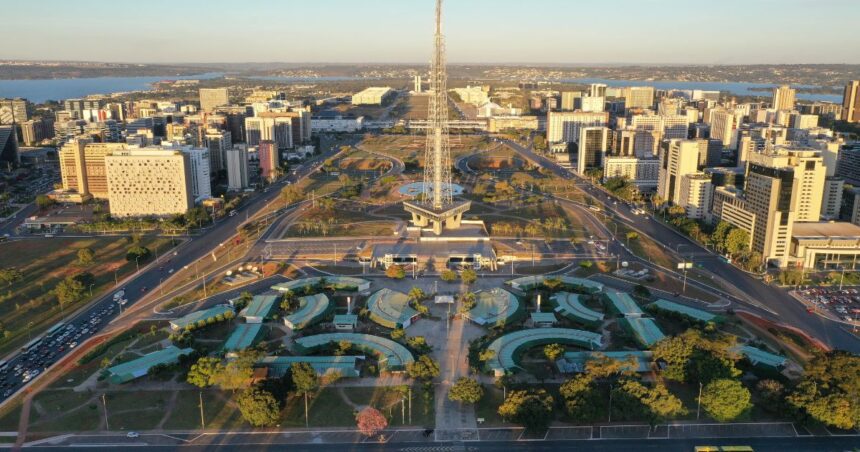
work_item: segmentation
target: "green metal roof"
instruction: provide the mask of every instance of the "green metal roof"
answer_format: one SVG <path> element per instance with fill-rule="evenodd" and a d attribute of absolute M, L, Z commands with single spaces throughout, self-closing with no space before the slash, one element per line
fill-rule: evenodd
<path fill-rule="evenodd" d="M 746 345 L 734 347 L 734 350 L 739 352 L 745 356 L 749 361 L 755 365 L 761 365 L 774 368 L 785 366 L 788 361 L 786 357 L 768 352 L 758 348 Z"/>
<path fill-rule="evenodd" d="M 328 276 L 326 277 L 311 277 L 294 280 L 281 283 L 271 286 L 272 289 L 284 292 L 290 291 L 295 292 L 309 286 L 314 286 L 325 280 L 327 284 L 333 287 L 337 290 L 358 290 L 364 287 L 368 287 L 370 282 L 364 279 L 345 276 Z"/>
<path fill-rule="evenodd" d="M 200 320 L 207 320 L 226 313 L 232 311 L 232 307 L 225 305 L 218 305 L 211 308 L 192 312 L 182 317 L 170 321 L 171 326 L 175 329 L 183 329 L 188 325 L 194 324 Z"/>
<path fill-rule="evenodd" d="M 508 291 L 499 288 L 495 288 L 490 290 L 476 293 L 476 306 L 463 315 L 480 326 L 490 324 L 494 326 L 501 326 L 507 323 L 520 309 L 520 303 L 516 297 Z"/>
<path fill-rule="evenodd" d="M 641 316 L 643 312 L 632 298 L 627 293 L 611 291 L 605 292 L 605 294 L 609 300 L 614 310 L 625 316 Z"/>
<path fill-rule="evenodd" d="M 257 365 L 269 368 L 269 377 L 279 378 L 284 376 L 289 370 L 293 363 L 309 363 L 320 376 L 337 372 L 344 377 L 359 377 L 358 361 L 366 358 L 363 356 L 267 356 L 258 361 Z"/>
<path fill-rule="evenodd" d="M 603 291 L 604 285 L 598 282 L 587 279 L 564 275 L 554 276 L 556 275 L 535 275 L 533 276 L 526 276 L 507 281 L 507 283 L 513 287 L 527 290 L 541 284 L 547 279 L 555 278 L 560 280 L 564 285 L 573 286 L 578 286 L 593 292 Z"/>
<path fill-rule="evenodd" d="M 124 383 L 146 375 L 152 367 L 163 364 L 173 364 L 178 362 L 180 356 L 187 355 L 193 352 L 193 348 L 180 349 L 172 345 L 161 350 L 150 353 L 141 357 L 128 362 L 116 365 L 107 369 L 110 376 L 110 381 L 117 384 Z"/>
<path fill-rule="evenodd" d="M 633 370 L 637 372 L 649 372 L 653 356 L 652 351 L 616 351 L 594 352 L 583 351 L 585 352 L 568 352 L 564 353 L 563 358 L 557 361 L 557 366 L 562 373 L 580 373 L 585 371 L 586 363 L 601 356 L 604 356 L 615 361 L 628 362 L 632 356 L 636 361 L 636 366 Z"/>
<path fill-rule="evenodd" d="M 335 315 L 333 319 L 333 323 L 337 325 L 345 325 L 347 324 L 355 326 L 358 320 L 358 316 L 353 314 L 342 314 L 340 315 Z"/>
<path fill-rule="evenodd" d="M 284 317 L 285 324 L 294 330 L 299 330 L 319 321 L 327 314 L 331 312 L 334 308 L 325 294 L 320 293 L 313 295 L 298 298 L 299 305 L 299 309 L 292 313 Z"/>
<path fill-rule="evenodd" d="M 253 297 L 252 301 L 249 304 L 242 312 L 242 316 L 246 317 L 257 317 L 264 318 L 268 316 L 279 296 L 273 295 L 259 295 Z"/>
<path fill-rule="evenodd" d="M 585 307 L 580 299 L 581 295 L 567 292 L 559 292 L 554 294 L 550 298 L 550 303 L 555 307 L 555 311 L 564 316 L 572 320 L 579 321 L 589 324 L 594 324 L 602 322 L 604 318 L 603 314 Z"/>
<path fill-rule="evenodd" d="M 575 345 L 592 349 L 601 347 L 602 341 L 602 336 L 592 332 L 574 329 L 558 328 L 536 328 L 515 331 L 504 335 L 491 342 L 487 349 L 495 351 L 494 357 L 486 362 L 487 368 L 497 373 L 518 368 L 517 361 L 519 352 L 530 347 L 555 343 Z"/>
<path fill-rule="evenodd" d="M 714 321 L 718 316 L 708 312 L 664 299 L 659 299 L 649 305 L 662 310 L 663 310 L 680 314 L 702 322 L 707 322 Z"/>
<path fill-rule="evenodd" d="M 549 323 L 553 324 L 557 322 L 557 319 L 554 313 L 550 312 L 530 312 L 530 317 L 533 322 L 537 324 Z"/>
<path fill-rule="evenodd" d="M 390 339 L 367 334 L 355 333 L 327 333 L 298 338 L 294 342 L 294 349 L 297 354 L 304 354 L 333 343 L 344 341 L 351 343 L 360 350 L 377 355 L 381 367 L 391 370 L 403 370 L 407 364 L 415 361 L 411 352 L 404 346 Z"/>
<path fill-rule="evenodd" d="M 249 324 L 239 324 L 230 336 L 224 345 L 222 350 L 229 351 L 238 351 L 246 349 L 253 346 L 261 330 L 263 325 L 259 323 L 255 324 Z"/>
<path fill-rule="evenodd" d="M 664 333 L 659 328 L 653 319 L 640 317 L 626 317 L 620 320 L 626 322 L 639 343 L 648 348 L 665 337 Z"/>
<path fill-rule="evenodd" d="M 418 315 L 417 311 L 409 306 L 409 298 L 406 294 L 386 288 L 383 288 L 370 296 L 367 301 L 367 306 L 370 312 L 370 319 L 375 322 L 387 328 L 399 328 L 407 326 L 412 318 Z"/>

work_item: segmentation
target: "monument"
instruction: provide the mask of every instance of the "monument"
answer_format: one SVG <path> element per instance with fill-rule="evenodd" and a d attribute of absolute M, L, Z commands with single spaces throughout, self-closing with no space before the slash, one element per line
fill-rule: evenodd
<path fill-rule="evenodd" d="M 423 228 L 431 226 L 435 235 L 442 235 L 444 229 L 457 229 L 461 227 L 462 215 L 470 208 L 470 201 L 455 201 L 452 196 L 451 163 L 448 120 L 447 75 L 445 64 L 445 51 L 441 25 L 442 0 L 436 0 L 434 50 L 431 62 L 429 88 L 428 124 L 425 151 L 425 163 L 423 181 L 423 193 L 416 200 L 404 202 L 404 209 L 411 214 L 413 225 Z"/>

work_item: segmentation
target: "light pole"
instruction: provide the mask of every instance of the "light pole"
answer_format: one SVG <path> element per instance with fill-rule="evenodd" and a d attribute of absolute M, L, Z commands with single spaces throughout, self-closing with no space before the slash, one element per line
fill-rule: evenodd
<path fill-rule="evenodd" d="M 701 397 L 702 395 L 702 384 L 700 380 L 699 385 L 699 391 L 697 399 L 697 421 L 699 420 L 700 416 Z"/>
<path fill-rule="evenodd" d="M 839 288 L 840 292 L 842 290 L 843 286 L 845 271 L 845 266 L 843 265 L 841 265 L 841 272 Z"/>
<path fill-rule="evenodd" d="M 108 413 L 106 403 L 105 393 L 102 394 L 102 398 L 104 409 L 104 414 L 105 418 L 106 430 L 109 430 L 109 426 Z"/>
<path fill-rule="evenodd" d="M 136 273 L 139 273 L 140 269 L 139 264 L 139 260 L 140 256 L 136 256 L 135 259 L 136 269 Z"/>

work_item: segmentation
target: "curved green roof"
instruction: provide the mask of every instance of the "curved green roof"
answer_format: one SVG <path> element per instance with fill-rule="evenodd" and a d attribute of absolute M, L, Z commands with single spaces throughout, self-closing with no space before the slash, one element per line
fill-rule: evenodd
<path fill-rule="evenodd" d="M 370 296 L 367 301 L 367 307 L 370 312 L 370 319 L 375 322 L 387 328 L 406 328 L 410 323 L 412 318 L 418 315 L 417 311 L 409 306 L 409 298 L 406 294 L 386 288 L 383 288 Z"/>
<path fill-rule="evenodd" d="M 602 345 L 602 335 L 577 329 L 557 328 L 536 328 L 516 331 L 502 336 L 493 341 L 487 348 L 495 352 L 494 357 L 486 362 L 486 367 L 498 374 L 518 367 L 517 361 L 519 352 L 531 347 L 553 343 L 575 345 L 591 349 L 598 348 Z"/>
<path fill-rule="evenodd" d="M 535 275 L 533 276 L 526 276 L 507 281 L 508 284 L 515 288 L 523 290 L 527 290 L 541 284 L 547 279 L 559 279 L 563 285 L 572 286 L 577 286 L 592 292 L 598 292 L 604 290 L 604 284 L 587 279 L 564 275 Z"/>
<path fill-rule="evenodd" d="M 286 292 L 290 291 L 295 292 L 308 286 L 313 286 L 318 284 L 324 280 L 330 286 L 337 290 L 363 290 L 369 287 L 370 282 L 364 279 L 346 276 L 329 276 L 327 277 L 311 277 L 298 279 L 281 283 L 271 286 L 271 289 L 282 292 Z"/>
<path fill-rule="evenodd" d="M 554 294 L 550 298 L 550 302 L 555 308 L 556 312 L 575 321 L 580 321 L 589 324 L 595 324 L 603 321 L 604 317 L 602 313 L 592 310 L 584 306 L 580 299 L 580 295 L 567 292 L 559 292 Z"/>
<path fill-rule="evenodd" d="M 334 309 L 326 295 L 322 293 L 298 298 L 299 305 L 299 309 L 292 313 L 284 317 L 285 325 L 294 330 L 299 330 L 319 321 Z"/>
<path fill-rule="evenodd" d="M 657 301 L 648 305 L 655 308 L 666 311 L 673 312 L 683 315 L 702 322 L 706 322 L 715 321 L 718 316 L 714 314 L 698 309 L 664 299 L 658 299 Z"/>
<path fill-rule="evenodd" d="M 484 325 L 501 326 L 505 324 L 520 311 L 520 303 L 516 297 L 508 291 L 499 288 L 495 288 L 488 291 L 483 291 L 476 293 L 476 305 L 463 316 L 480 325 Z"/>
<path fill-rule="evenodd" d="M 297 338 L 294 343 L 294 349 L 297 354 L 306 354 L 316 349 L 326 346 L 331 343 L 345 341 L 350 343 L 357 348 L 368 353 L 374 353 L 378 357 L 380 366 L 390 370 L 403 370 L 407 364 L 414 362 L 414 358 L 411 352 L 404 346 L 390 339 L 367 334 L 353 333 L 328 333 Z"/>

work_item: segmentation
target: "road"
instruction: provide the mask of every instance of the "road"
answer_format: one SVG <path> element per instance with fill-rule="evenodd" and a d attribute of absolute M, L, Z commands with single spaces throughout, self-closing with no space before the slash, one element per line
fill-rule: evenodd
<path fill-rule="evenodd" d="M 202 258 L 206 258 L 214 249 L 235 235 L 238 227 L 250 217 L 276 199 L 285 185 L 299 180 L 317 169 L 317 163 L 330 156 L 327 152 L 303 164 L 300 170 L 271 185 L 261 193 L 257 193 L 248 201 L 236 209 L 237 215 L 224 217 L 198 235 L 189 238 L 175 250 L 142 268 L 122 284 L 127 302 L 123 309 L 134 308 L 138 302 L 154 291 L 171 276 Z M 121 314 L 120 306 L 113 300 L 114 291 L 92 302 L 84 309 L 70 315 L 64 319 L 66 329 L 43 340 L 27 352 L 17 352 L 5 358 L 7 363 L 0 373 L 0 405 L 39 377 L 52 365 L 60 360 L 72 350 L 72 343 L 82 343 L 105 328 Z M 38 371 L 35 378 L 25 383 L 25 372 Z M 40 333 L 32 335 L 34 339 L 40 337 Z"/>
<path fill-rule="evenodd" d="M 563 177 L 573 177 L 587 187 L 583 190 L 596 201 L 604 211 L 614 216 L 615 220 L 627 226 L 642 232 L 670 249 L 683 251 L 682 255 L 693 255 L 696 263 L 701 264 L 710 272 L 728 282 L 740 293 L 768 308 L 772 313 L 772 319 L 798 328 L 815 337 L 830 347 L 860 354 L 860 339 L 844 329 L 842 324 L 808 313 L 805 308 L 781 288 L 765 284 L 742 270 L 726 262 L 709 250 L 652 217 L 634 215 L 630 207 L 622 202 L 615 204 L 609 196 L 591 185 L 588 181 L 513 141 L 502 140 L 522 156 L 546 168 Z M 731 295 L 729 299 L 742 302 L 737 296 Z"/>
<path fill-rule="evenodd" d="M 167 439 L 168 444 L 153 444 L 151 435 L 143 435 L 134 439 L 127 439 L 123 436 L 113 436 L 113 443 L 106 443 L 104 437 L 70 437 L 65 440 L 66 446 L 37 446 L 38 450 L 51 451 L 86 450 L 103 451 L 113 447 L 132 447 L 137 451 L 222 451 L 246 448 L 261 451 L 305 451 L 334 452 L 357 451 L 444 452 L 474 451 L 501 452 L 521 451 L 528 452 L 553 452 L 561 450 L 594 451 L 624 451 L 629 450 L 663 452 L 690 452 L 698 445 L 743 445 L 753 447 L 756 452 L 802 452 L 811 451 L 820 452 L 854 450 L 859 440 L 855 437 L 746 438 L 722 439 L 661 439 L 657 440 L 627 439 L 576 440 L 568 441 L 480 441 L 458 442 L 429 442 L 425 441 L 381 443 L 371 442 L 304 444 L 291 442 L 284 434 L 262 432 L 258 434 L 216 435 L 204 438 L 201 445 L 193 444 L 197 441 L 181 446 Z"/>

